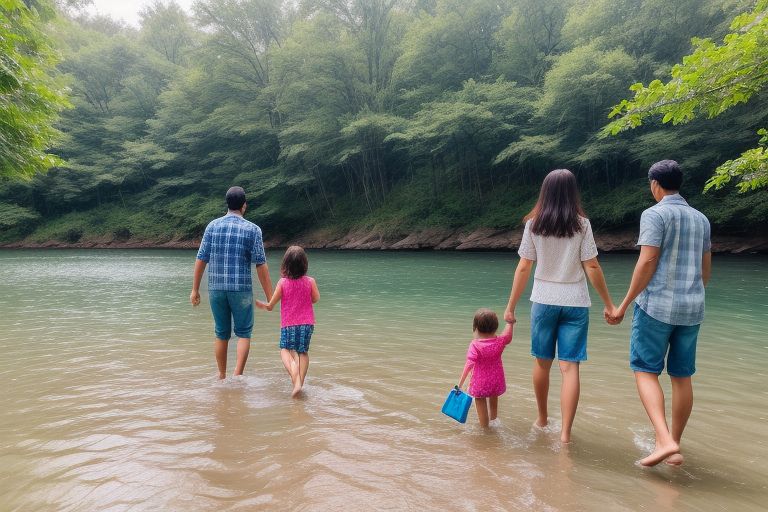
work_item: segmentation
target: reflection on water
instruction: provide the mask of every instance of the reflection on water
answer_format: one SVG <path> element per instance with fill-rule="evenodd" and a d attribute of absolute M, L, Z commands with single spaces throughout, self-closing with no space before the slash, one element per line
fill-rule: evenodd
<path fill-rule="evenodd" d="M 462 426 L 439 414 L 440 403 L 461 372 L 473 313 L 480 306 L 503 309 L 515 263 L 513 254 L 310 252 L 310 266 L 322 290 L 306 392 L 300 400 L 289 400 L 289 386 L 277 353 L 278 315 L 258 312 L 253 345 L 245 377 L 216 382 L 210 314 L 206 306 L 193 310 L 187 303 L 194 253 L 190 251 L 0 251 L 0 384 L 5 388 L 0 398 L 0 502 L 3 510 L 252 510 L 261 508 L 308 510 L 764 510 L 768 478 L 766 358 L 768 319 L 768 259 L 716 257 L 706 322 L 700 338 L 695 409 L 684 439 L 686 466 L 640 470 L 632 462 L 650 448 L 653 438 L 627 366 L 628 325 L 612 328 L 600 323 L 599 307 L 593 308 L 589 360 L 582 369 L 582 397 L 570 447 L 558 445 L 557 420 L 549 430 L 534 429 L 535 405 L 530 382 L 528 311 L 521 310 L 513 342 L 504 355 L 509 389 L 500 402 L 500 424 L 486 433 L 477 426 L 474 415 Z M 603 257 L 607 277 L 615 296 L 624 291 L 633 263 L 632 256 Z M 553 371 L 552 398 L 558 395 L 559 375 Z M 280 254 L 269 254 L 275 268 Z"/>

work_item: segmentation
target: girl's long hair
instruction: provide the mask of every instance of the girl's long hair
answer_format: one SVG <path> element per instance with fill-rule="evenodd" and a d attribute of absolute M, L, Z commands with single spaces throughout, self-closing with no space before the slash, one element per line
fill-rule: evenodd
<path fill-rule="evenodd" d="M 576 178 L 572 172 L 566 169 L 558 169 L 550 172 L 543 181 L 538 200 L 534 207 L 524 220 L 532 220 L 531 229 L 533 234 L 563 238 L 570 238 L 582 230 L 581 217 L 587 217 L 582 208 Z"/>

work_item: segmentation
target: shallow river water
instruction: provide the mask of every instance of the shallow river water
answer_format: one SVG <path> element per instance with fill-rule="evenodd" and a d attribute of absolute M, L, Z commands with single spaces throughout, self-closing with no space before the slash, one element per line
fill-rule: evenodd
<path fill-rule="evenodd" d="M 317 278 L 321 293 L 306 391 L 299 400 L 289 399 L 290 385 L 278 357 L 279 313 L 257 312 L 253 346 L 244 377 L 217 383 L 212 347 L 212 321 L 205 292 L 202 306 L 194 310 L 188 303 L 194 251 L 81 251 L 0 251 L 0 510 L 8 511 L 400 510 L 682 511 L 765 510 L 768 499 L 768 257 L 715 257 L 706 318 L 699 341 L 694 410 L 684 438 L 685 466 L 642 469 L 632 463 L 652 448 L 653 436 L 627 365 L 629 317 L 619 328 L 603 324 L 598 304 L 592 307 L 588 361 L 582 367 L 582 394 L 570 447 L 558 444 L 560 374 L 553 370 L 551 391 L 552 431 L 534 431 L 535 405 L 530 378 L 529 307 L 522 305 L 512 344 L 504 354 L 508 391 L 500 400 L 500 425 L 485 432 L 477 426 L 473 410 L 465 426 L 440 414 L 442 402 L 462 369 L 475 309 L 485 306 L 502 312 L 517 258 L 512 254 L 333 252 L 310 252 L 310 275 Z M 614 298 L 625 291 L 635 256 L 609 255 L 601 258 Z M 281 253 L 270 252 L 271 273 L 276 276 Z M 229 372 L 234 366 L 234 342 L 230 344 Z"/>

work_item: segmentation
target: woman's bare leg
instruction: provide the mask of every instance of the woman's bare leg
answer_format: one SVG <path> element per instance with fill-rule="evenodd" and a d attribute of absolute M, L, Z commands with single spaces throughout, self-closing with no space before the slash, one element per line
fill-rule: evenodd
<path fill-rule="evenodd" d="M 561 438 L 561 442 L 566 443 L 570 442 L 571 431 L 577 408 L 580 392 L 579 363 L 575 362 L 560 361 L 559 364 L 562 377 L 561 400 L 561 413 L 562 417 Z"/>
<path fill-rule="evenodd" d="M 542 428 L 548 424 L 548 411 L 547 407 L 549 386 L 550 380 L 549 375 L 553 360 L 536 358 L 534 363 L 533 376 L 533 382 L 538 411 L 538 416 L 535 425 Z"/>

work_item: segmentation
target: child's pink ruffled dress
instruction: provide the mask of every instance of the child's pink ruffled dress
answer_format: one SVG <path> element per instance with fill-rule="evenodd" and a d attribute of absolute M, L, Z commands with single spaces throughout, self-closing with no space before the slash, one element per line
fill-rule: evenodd
<path fill-rule="evenodd" d="M 473 339 L 469 346 L 465 368 L 472 368 L 472 374 L 468 393 L 475 398 L 484 398 L 502 395 L 506 390 L 506 383 L 501 356 L 505 348 L 511 341 L 512 337 L 511 333 L 509 334 L 486 339 Z"/>

